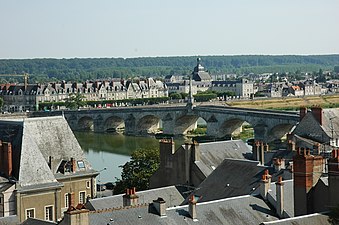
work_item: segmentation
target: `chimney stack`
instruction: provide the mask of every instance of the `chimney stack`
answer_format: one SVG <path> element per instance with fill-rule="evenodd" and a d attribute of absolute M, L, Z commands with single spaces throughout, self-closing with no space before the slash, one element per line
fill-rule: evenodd
<path fill-rule="evenodd" d="M 160 196 L 157 200 L 153 200 L 153 205 L 158 213 L 159 216 L 162 217 L 166 217 L 166 203 L 163 198 L 160 198 Z"/>
<path fill-rule="evenodd" d="M 197 216 L 196 205 L 199 199 L 199 197 L 194 195 L 192 195 L 189 200 L 189 214 L 193 220 L 193 221 L 197 221 Z"/>
<path fill-rule="evenodd" d="M 260 165 L 264 165 L 265 163 L 265 150 L 264 152 L 265 146 L 263 142 L 260 143 L 259 152 L 259 160 L 258 158 Z"/>
<path fill-rule="evenodd" d="M 339 187 L 339 149 L 335 149 L 337 150 L 332 150 L 332 156 L 328 161 L 328 173 L 329 191 L 330 207 L 334 207 L 338 205 L 339 203 L 339 197 L 338 193 Z"/>
<path fill-rule="evenodd" d="M 312 107 L 312 114 L 317 121 L 318 121 L 321 126 L 322 124 L 322 122 L 323 118 L 322 120 L 323 115 L 322 115 L 323 113 L 322 108 L 318 106 L 314 107 Z"/>
<path fill-rule="evenodd" d="M 265 200 L 267 199 L 267 194 L 270 187 L 270 183 L 271 177 L 269 174 L 267 168 L 264 172 L 264 175 L 263 173 L 262 178 L 260 182 L 260 193 L 261 197 Z"/>
<path fill-rule="evenodd" d="M 305 107 L 300 107 L 300 121 L 304 118 L 307 112 L 307 108 Z"/>
<path fill-rule="evenodd" d="M 310 155 L 310 149 L 304 149 L 302 153 L 298 147 L 297 154 L 293 158 L 293 170 L 294 180 L 293 178 L 294 186 L 294 204 L 295 216 L 298 216 L 312 213 L 314 212 L 313 203 L 313 197 L 310 191 L 313 186 L 317 183 L 320 178 L 323 171 L 323 165 L 324 161 L 322 156 L 316 156 Z"/>
<path fill-rule="evenodd" d="M 192 146 L 191 151 L 192 149 L 191 155 L 192 153 L 192 160 L 193 162 L 198 161 L 200 161 L 200 154 L 199 143 L 195 141 L 194 141 L 191 146 Z"/>
<path fill-rule="evenodd" d="M 281 158 L 274 158 L 273 161 L 274 168 L 275 172 L 277 172 L 281 170 L 281 169 L 285 169 L 285 159 Z"/>
<path fill-rule="evenodd" d="M 123 194 L 123 204 L 124 208 L 126 206 L 134 206 L 138 205 L 138 201 L 139 197 L 140 196 L 136 195 L 136 188 L 134 187 L 130 189 L 126 189 L 126 192 L 124 196 Z"/>
<path fill-rule="evenodd" d="M 12 147 L 11 143 L 7 142 L 0 142 L 0 171 L 6 173 L 4 174 L 8 177 L 12 176 L 13 165 L 12 154 Z"/>
<path fill-rule="evenodd" d="M 73 173 L 76 172 L 76 160 L 73 158 L 71 158 L 72 171 Z"/>
<path fill-rule="evenodd" d="M 259 161 L 260 157 L 259 154 L 260 156 L 260 143 L 259 141 L 255 141 L 253 145 L 252 146 L 252 152 L 253 160 L 258 161 Z"/>
<path fill-rule="evenodd" d="M 172 156 L 175 152 L 175 143 L 173 140 L 173 138 L 169 139 L 163 139 L 159 141 L 160 147 L 160 167 L 165 167 L 170 165 L 167 165 L 167 162 L 170 161 Z"/>
<path fill-rule="evenodd" d="M 280 176 L 279 175 L 278 180 L 276 183 L 276 210 L 277 214 L 280 219 L 284 218 L 284 193 L 283 189 L 284 183 L 282 181 L 282 177 Z"/>
<path fill-rule="evenodd" d="M 85 208 L 83 204 L 79 204 L 76 208 L 73 206 L 69 208 L 65 213 L 64 211 L 64 217 L 60 224 L 61 225 L 89 225 L 89 210 Z"/>

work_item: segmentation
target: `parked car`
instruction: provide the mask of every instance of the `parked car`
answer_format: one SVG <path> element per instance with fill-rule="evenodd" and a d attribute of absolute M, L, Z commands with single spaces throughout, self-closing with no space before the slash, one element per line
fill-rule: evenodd
<path fill-rule="evenodd" d="M 97 191 L 105 191 L 106 189 L 106 188 L 105 184 L 97 184 Z"/>

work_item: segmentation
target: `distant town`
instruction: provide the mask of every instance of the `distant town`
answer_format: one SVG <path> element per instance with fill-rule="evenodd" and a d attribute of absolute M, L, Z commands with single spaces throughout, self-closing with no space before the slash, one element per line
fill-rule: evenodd
<path fill-rule="evenodd" d="M 39 224 L 43 225 L 156 224 L 207 224 L 286 225 L 311 224 L 336 225 L 339 221 L 339 110 L 334 100 L 339 92 L 339 66 L 324 70 L 319 68 L 315 71 L 226 73 L 212 72 L 204 64 L 204 57 L 195 57 L 189 72 L 165 74 L 158 76 L 117 77 L 68 81 L 31 82 L 31 73 L 2 73 L 0 79 L 23 79 L 23 82 L 1 82 L 0 89 L 1 106 L 0 125 L 0 225 L 20 225 Z M 159 146 L 155 148 L 137 149 L 132 153 L 130 161 L 122 166 L 122 179 L 104 184 L 100 182 L 100 174 L 107 169 L 95 170 L 85 155 L 73 131 L 105 132 L 121 132 L 125 135 L 151 135 L 159 138 Z M 254 108 L 249 104 L 259 99 L 261 103 L 278 101 L 282 99 L 288 103 L 288 107 Z M 176 137 L 191 135 L 181 146 L 175 146 Z M 241 102 L 242 106 L 238 108 L 233 102 Z M 310 60 L 306 56 L 298 60 Z M 314 105 L 309 97 L 315 97 Z M 308 104 L 299 104 L 300 99 Z M 319 99 L 324 100 L 326 104 L 321 104 Z M 204 124 L 197 123 L 200 118 Z M 120 59 L 121 63 L 129 60 Z"/>
<path fill-rule="evenodd" d="M 25 83 L 6 83 L 0 84 L 0 95 L 3 100 L 3 105 L 2 110 L 4 113 L 11 112 L 19 112 L 43 110 L 55 110 L 68 108 L 65 104 L 66 100 L 71 96 L 81 98 L 86 104 L 81 105 L 84 107 L 107 108 L 117 106 L 140 105 L 159 103 L 171 103 L 187 101 L 187 96 L 189 92 L 190 80 L 192 78 L 192 92 L 197 102 L 208 101 L 224 101 L 241 99 L 296 97 L 330 95 L 338 93 L 339 83 L 339 69 L 337 65 L 331 70 L 324 71 L 320 69 L 316 72 L 305 72 L 297 71 L 293 73 L 288 72 L 278 73 L 248 73 L 239 75 L 230 73 L 224 74 L 212 74 L 203 65 L 203 59 L 198 58 L 195 67 L 191 69 L 191 74 L 176 74 L 168 75 L 164 74 L 162 78 L 156 77 L 113 78 L 100 79 L 79 81 L 75 82 L 67 81 L 39 83 L 33 84 L 29 83 L 29 74 L 0 74 L 0 78 L 13 79 L 20 80 L 21 76 Z"/>

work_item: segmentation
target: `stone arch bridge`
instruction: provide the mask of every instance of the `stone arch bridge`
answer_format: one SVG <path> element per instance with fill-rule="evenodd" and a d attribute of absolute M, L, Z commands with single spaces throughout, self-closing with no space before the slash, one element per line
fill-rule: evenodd
<path fill-rule="evenodd" d="M 133 107 L 102 109 L 68 111 L 64 111 L 64 115 L 73 130 L 91 130 L 95 132 L 99 132 L 114 131 L 124 127 L 124 133 L 128 135 L 140 135 L 150 133 L 155 133 L 161 128 L 164 134 L 182 135 L 197 127 L 197 122 L 198 118 L 203 118 L 207 124 L 207 135 L 218 137 L 222 137 L 229 136 L 243 125 L 244 121 L 248 123 L 253 127 L 255 139 L 270 142 L 279 139 L 292 129 L 292 128 L 299 120 L 299 116 L 296 112 L 291 112 L 271 110 L 264 110 L 241 108 L 218 106 L 197 106 L 192 108 L 185 106 L 146 106 L 144 107 Z M 47 112 L 50 114 L 58 112 Z"/>

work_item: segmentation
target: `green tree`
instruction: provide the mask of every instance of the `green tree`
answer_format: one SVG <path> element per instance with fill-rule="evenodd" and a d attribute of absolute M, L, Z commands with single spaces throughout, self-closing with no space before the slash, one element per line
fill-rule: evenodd
<path fill-rule="evenodd" d="M 172 99 L 181 99 L 182 97 L 182 95 L 178 93 L 174 92 L 173 92 L 169 94 L 169 97 Z"/>
<path fill-rule="evenodd" d="M 3 103 L 3 99 L 4 98 L 0 97 L 0 109 L 2 109 Z"/>
<path fill-rule="evenodd" d="M 339 204 L 338 206 L 334 208 L 331 212 L 329 216 L 329 219 L 328 219 L 331 224 L 335 225 L 339 225 Z"/>
<path fill-rule="evenodd" d="M 137 190 L 145 190 L 149 188 L 149 179 L 159 167 L 160 161 L 160 157 L 159 150 L 154 148 L 152 149 L 139 149 L 133 152 L 131 156 L 131 160 L 123 165 L 121 166 L 122 170 L 121 179 L 117 179 L 116 186 L 114 190 L 114 194 L 119 193 L 123 193 L 127 187 L 128 188 L 136 187 Z"/>
<path fill-rule="evenodd" d="M 65 101 L 65 106 L 70 109 L 79 109 L 81 107 L 86 105 L 86 102 L 84 100 L 85 97 L 82 94 L 78 93 L 71 93 L 67 99 Z"/>

